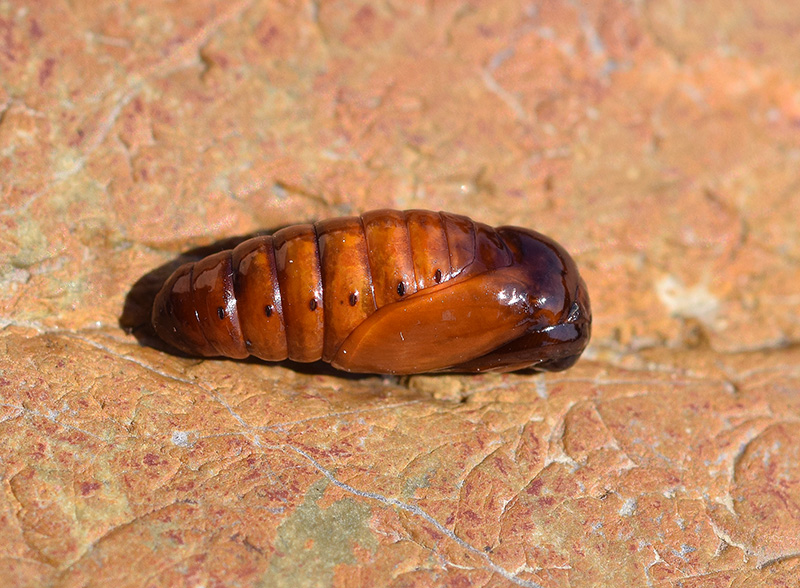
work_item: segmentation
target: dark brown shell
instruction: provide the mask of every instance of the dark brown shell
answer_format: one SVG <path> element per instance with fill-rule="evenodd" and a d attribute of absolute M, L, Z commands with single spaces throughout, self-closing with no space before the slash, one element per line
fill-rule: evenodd
<path fill-rule="evenodd" d="M 152 315 L 153 328 L 164 341 L 192 355 L 243 358 L 252 355 L 270 361 L 289 359 L 300 362 L 327 361 L 339 369 L 354 372 L 408 374 L 434 371 L 482 372 L 524 369 L 559 370 L 572 366 L 587 345 L 590 337 L 591 314 L 587 290 L 571 257 L 556 242 L 532 230 L 514 227 L 493 228 L 447 212 L 378 210 L 356 217 L 345 217 L 292 226 L 178 268 L 157 294 Z"/>

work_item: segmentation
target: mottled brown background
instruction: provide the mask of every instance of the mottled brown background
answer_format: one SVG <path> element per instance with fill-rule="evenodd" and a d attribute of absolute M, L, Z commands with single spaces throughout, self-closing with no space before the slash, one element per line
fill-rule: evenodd
<path fill-rule="evenodd" d="M 800 3 L 783 0 L 534 1 L 486 0 L 100 2 L 0 1 L 0 579 L 12 586 L 542 586 L 546 588 L 601 586 L 796 586 L 800 564 Z M 594 341 L 577 367 L 561 374 L 354 379 L 257 363 L 191 360 L 144 346 L 118 325 L 124 309 L 141 317 L 133 286 L 190 248 L 261 229 L 386 206 L 446 209 L 494 224 L 523 224 L 552 235 L 573 252 L 590 287 L 595 315 Z"/>

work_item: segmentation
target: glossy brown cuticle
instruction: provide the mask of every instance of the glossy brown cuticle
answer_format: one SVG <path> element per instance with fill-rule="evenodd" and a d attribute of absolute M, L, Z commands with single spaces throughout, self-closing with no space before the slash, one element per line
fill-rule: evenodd
<path fill-rule="evenodd" d="M 447 212 L 379 210 L 356 217 L 343 217 L 284 228 L 271 236 L 252 238 L 235 248 L 181 267 L 165 282 L 154 303 L 152 322 L 160 337 L 177 348 L 194 355 L 242 358 L 252 354 L 264 360 L 326 361 L 340 369 L 357 372 L 407 374 L 434 371 L 475 372 L 523 369 L 560 370 L 573 365 L 589 342 L 592 315 L 587 290 L 571 257 L 562 247 L 544 235 L 518 227 L 493 228 Z"/>

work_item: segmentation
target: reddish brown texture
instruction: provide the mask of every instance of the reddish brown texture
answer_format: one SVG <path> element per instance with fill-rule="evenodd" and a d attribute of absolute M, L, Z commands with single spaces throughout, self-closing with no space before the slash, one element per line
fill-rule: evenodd
<path fill-rule="evenodd" d="M 0 550 L 0 579 L 14 586 L 299 585 L 366 586 L 648 586 L 738 588 L 795 586 L 798 579 L 800 359 L 800 248 L 798 3 L 785 1 L 585 2 L 363 2 L 248 1 L 27 3 L 17 0 L 0 6 Z M 531 227 L 555 238 L 574 255 L 592 294 L 593 342 L 575 368 L 560 374 L 347 379 L 254 363 L 180 358 L 140 344 L 117 325 L 136 280 L 192 247 L 236 235 L 383 207 L 452 210 L 487 222 Z M 126 317 L 142 318 L 143 301 L 133 298 Z"/>

